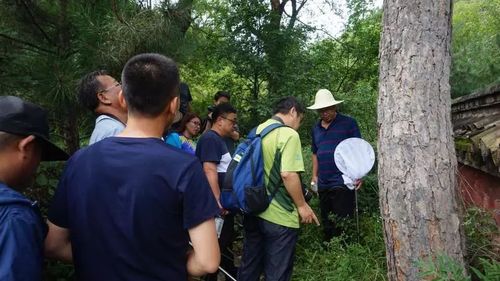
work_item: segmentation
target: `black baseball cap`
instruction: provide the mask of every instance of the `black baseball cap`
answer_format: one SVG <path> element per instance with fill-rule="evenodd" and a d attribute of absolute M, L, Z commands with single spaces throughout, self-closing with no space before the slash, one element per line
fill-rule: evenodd
<path fill-rule="evenodd" d="M 12 96 L 0 96 L 0 131 L 16 135 L 27 136 L 34 135 L 41 145 L 42 147 L 42 161 L 61 161 L 66 160 L 70 157 L 68 154 L 51 142 L 49 140 L 49 129 L 46 111 L 40 107 L 32 103 L 24 101 L 18 97 Z"/>

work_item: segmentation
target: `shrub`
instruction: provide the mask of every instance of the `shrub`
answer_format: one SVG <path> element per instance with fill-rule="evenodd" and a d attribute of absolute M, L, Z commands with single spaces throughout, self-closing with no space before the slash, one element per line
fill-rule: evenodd
<path fill-rule="evenodd" d="M 303 226 L 300 234 L 295 256 L 295 262 L 293 280 L 371 280 L 386 280 L 386 268 L 385 249 L 382 232 L 382 225 L 379 216 L 375 214 L 364 214 L 360 216 L 359 225 L 359 239 L 354 220 L 350 220 L 347 234 L 343 237 L 334 238 L 328 243 L 322 242 L 322 235 L 321 228 L 314 225 Z M 317 202 L 313 202 L 313 206 L 317 206 Z"/>

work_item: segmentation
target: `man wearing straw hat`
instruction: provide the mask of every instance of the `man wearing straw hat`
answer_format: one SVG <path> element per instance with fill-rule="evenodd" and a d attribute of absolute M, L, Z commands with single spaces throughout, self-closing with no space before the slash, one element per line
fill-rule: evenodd
<path fill-rule="evenodd" d="M 355 119 L 337 112 L 337 105 L 343 102 L 335 99 L 330 91 L 326 89 L 320 89 L 316 94 L 315 103 L 307 108 L 317 110 L 320 116 L 320 120 L 312 129 L 312 176 L 311 185 L 317 188 L 319 194 L 321 214 L 325 241 L 329 241 L 334 236 L 338 236 L 342 233 L 342 229 L 336 224 L 335 219 L 340 218 L 353 217 L 355 208 L 355 191 L 347 188 L 343 181 L 342 174 L 337 167 L 334 160 L 334 152 L 338 144 L 345 139 L 353 137 L 361 137 L 359 128 Z M 361 181 L 355 183 L 358 189 L 361 185 Z"/>

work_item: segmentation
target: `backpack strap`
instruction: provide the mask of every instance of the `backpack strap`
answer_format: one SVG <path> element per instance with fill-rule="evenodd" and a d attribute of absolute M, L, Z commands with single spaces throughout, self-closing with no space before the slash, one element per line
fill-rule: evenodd
<path fill-rule="evenodd" d="M 271 174 L 269 180 L 270 187 L 269 188 L 270 193 L 269 198 L 269 203 L 274 198 L 279 189 L 280 185 L 281 179 L 279 175 L 272 175 L 272 173 L 279 173 L 280 166 L 281 160 L 281 153 L 278 147 L 274 156 L 274 161 L 270 171 Z M 269 133 L 275 129 L 282 127 L 288 127 L 283 124 L 281 120 L 276 120 L 280 123 L 273 123 L 269 125 L 262 130 L 259 135 L 263 138 Z M 279 178 L 274 178 L 277 176 Z"/>
<path fill-rule="evenodd" d="M 256 135 L 256 131 L 257 127 L 255 127 L 248 133 L 247 137 L 248 139 L 252 139 L 256 137 L 257 133 Z"/>
<path fill-rule="evenodd" d="M 263 138 L 269 133 L 275 129 L 280 127 L 284 127 L 285 125 L 281 123 L 272 123 L 263 129 L 259 134 L 261 137 L 262 138 Z"/>

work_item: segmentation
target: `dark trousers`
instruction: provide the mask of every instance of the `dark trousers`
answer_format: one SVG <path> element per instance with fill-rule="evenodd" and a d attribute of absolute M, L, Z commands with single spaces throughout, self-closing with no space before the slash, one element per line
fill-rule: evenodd
<path fill-rule="evenodd" d="M 351 190 L 344 186 L 325 190 L 320 190 L 319 192 L 321 215 L 321 221 L 323 226 L 324 238 L 325 241 L 330 241 L 332 237 L 342 235 L 343 230 L 334 219 L 340 218 L 353 217 L 355 209 L 355 191 Z"/>
<path fill-rule="evenodd" d="M 252 215 L 244 217 L 244 237 L 243 254 L 240 268 L 238 274 L 238 281 L 259 281 L 261 273 L 264 273 L 265 281 L 285 281 L 291 279 L 294 257 L 295 248 L 298 236 L 298 229 L 286 227 L 272 223 Z"/>
<path fill-rule="evenodd" d="M 219 244 L 221 255 L 221 261 L 220 266 L 233 277 L 236 278 L 237 273 L 237 269 L 234 265 L 234 257 L 232 249 L 234 238 L 235 240 L 234 221 L 234 214 L 229 214 L 224 217 L 224 222 L 219 239 Z M 206 275 L 205 280 L 208 281 L 217 281 L 217 276 L 219 271 L 215 272 L 216 273 Z M 231 279 L 224 275 L 226 278 L 226 280 L 231 280 Z"/>

